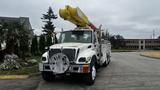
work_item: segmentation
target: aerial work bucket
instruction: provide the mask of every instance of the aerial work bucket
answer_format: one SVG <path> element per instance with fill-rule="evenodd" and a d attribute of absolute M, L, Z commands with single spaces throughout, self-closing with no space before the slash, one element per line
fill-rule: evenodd
<path fill-rule="evenodd" d="M 71 22 L 77 26 L 78 27 L 89 27 L 93 29 L 97 29 L 96 28 L 92 23 L 91 24 L 87 17 L 80 9 L 81 8 L 76 7 L 78 8 L 72 8 L 71 6 L 67 5 L 67 7 L 66 5 L 64 9 L 60 9 L 59 11 L 60 17 L 64 19 L 65 20 L 67 20 Z"/>

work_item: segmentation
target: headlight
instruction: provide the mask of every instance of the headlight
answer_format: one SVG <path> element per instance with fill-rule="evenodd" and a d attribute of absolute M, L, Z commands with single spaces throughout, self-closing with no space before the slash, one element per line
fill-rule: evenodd
<path fill-rule="evenodd" d="M 46 61 L 46 57 L 42 57 L 42 61 Z"/>
<path fill-rule="evenodd" d="M 86 62 L 86 63 L 90 61 L 91 59 L 91 57 L 86 57 L 88 58 L 84 57 L 81 57 L 79 60 L 79 62 Z"/>
<path fill-rule="evenodd" d="M 85 62 L 86 60 L 86 58 L 84 57 L 82 58 L 81 59 L 80 57 L 79 62 Z"/>

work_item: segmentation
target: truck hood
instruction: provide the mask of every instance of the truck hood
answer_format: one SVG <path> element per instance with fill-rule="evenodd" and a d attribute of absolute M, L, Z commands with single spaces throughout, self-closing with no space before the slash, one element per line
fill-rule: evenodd
<path fill-rule="evenodd" d="M 60 43 L 62 44 L 57 44 L 50 46 L 50 49 L 60 48 L 64 47 L 62 48 L 71 48 L 76 49 L 74 48 L 78 49 L 77 48 L 81 49 L 88 48 L 89 45 L 93 45 L 90 43 Z"/>

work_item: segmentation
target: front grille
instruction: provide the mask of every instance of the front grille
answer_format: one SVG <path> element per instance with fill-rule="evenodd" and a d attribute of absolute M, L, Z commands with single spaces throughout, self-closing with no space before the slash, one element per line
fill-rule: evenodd
<path fill-rule="evenodd" d="M 75 60 L 75 56 L 76 50 L 74 49 L 63 49 L 61 52 L 61 49 L 51 49 L 49 52 L 49 58 L 51 58 L 54 54 L 61 53 L 65 54 L 68 58 L 70 61 L 74 61 Z"/>
<path fill-rule="evenodd" d="M 49 58 L 53 57 L 51 56 L 57 53 L 61 53 L 61 50 L 59 49 L 51 49 L 49 52 Z"/>

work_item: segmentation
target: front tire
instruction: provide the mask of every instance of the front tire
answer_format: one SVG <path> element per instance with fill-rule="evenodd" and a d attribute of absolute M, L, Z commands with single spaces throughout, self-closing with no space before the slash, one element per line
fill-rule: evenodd
<path fill-rule="evenodd" d="M 43 72 L 45 71 L 41 72 L 43 80 L 47 81 L 50 82 L 48 81 L 53 81 L 55 78 L 55 74 L 54 76 L 52 72 Z"/>
<path fill-rule="evenodd" d="M 96 77 L 96 69 L 94 63 L 92 66 L 91 64 L 90 73 L 88 73 L 86 77 L 86 81 L 87 85 L 93 85 L 95 81 Z"/>
<path fill-rule="evenodd" d="M 108 64 L 106 60 L 103 64 L 103 67 L 107 67 Z"/>

